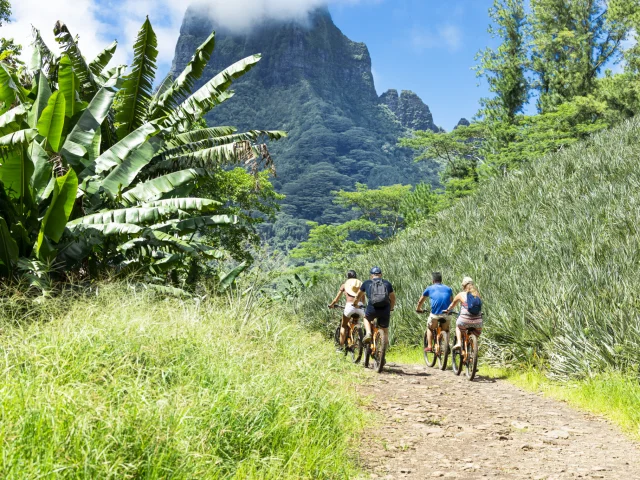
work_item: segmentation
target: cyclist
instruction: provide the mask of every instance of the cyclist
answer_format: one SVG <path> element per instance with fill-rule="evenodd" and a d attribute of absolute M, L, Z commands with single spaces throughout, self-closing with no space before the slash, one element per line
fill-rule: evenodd
<path fill-rule="evenodd" d="M 341 286 L 335 298 L 328 307 L 333 309 L 344 293 L 346 302 L 341 324 L 340 335 L 340 345 L 343 346 L 346 340 L 347 329 L 350 318 L 353 314 L 358 314 L 361 320 L 364 317 L 365 313 L 360 304 L 356 304 L 355 300 L 359 293 L 362 282 L 357 279 L 357 273 L 353 270 L 349 270 L 347 273 L 347 279 Z"/>
<path fill-rule="evenodd" d="M 448 332 L 450 327 L 450 316 L 445 312 L 448 306 L 453 300 L 453 290 L 442 282 L 442 275 L 439 271 L 432 274 L 432 285 L 426 288 L 418 302 L 416 309 L 416 313 L 424 313 L 422 307 L 428 297 L 430 299 L 431 311 L 428 321 L 429 328 L 427 330 L 427 347 L 424 348 L 425 352 L 432 352 L 432 347 L 433 335 L 432 330 L 435 331 L 438 327 L 439 320 L 444 319 L 445 323 L 441 326 L 444 331 Z"/>
<path fill-rule="evenodd" d="M 358 295 L 354 301 L 358 302 L 366 295 L 368 302 L 365 312 L 365 325 L 366 335 L 362 342 L 365 344 L 371 344 L 372 340 L 372 333 L 371 322 L 377 320 L 378 327 L 381 329 L 384 344 L 388 345 L 388 331 L 390 320 L 390 314 L 395 309 L 396 297 L 390 282 L 382 278 L 382 272 L 381 268 L 376 266 L 371 269 L 370 274 L 370 280 L 365 281 L 360 288 Z"/>
<path fill-rule="evenodd" d="M 448 313 L 459 304 L 461 305 L 460 314 L 456 323 L 456 345 L 452 348 L 455 350 L 461 348 L 461 330 L 471 328 L 475 329 L 479 335 L 482 332 L 483 318 L 479 310 L 481 306 L 480 296 L 477 288 L 474 283 L 472 278 L 468 277 L 464 277 L 462 284 L 462 290 L 453 300 L 445 312 Z M 473 310 L 478 307 L 478 312 L 472 313 L 469 309 Z M 469 305 L 470 302 L 475 303 L 474 308 Z"/>

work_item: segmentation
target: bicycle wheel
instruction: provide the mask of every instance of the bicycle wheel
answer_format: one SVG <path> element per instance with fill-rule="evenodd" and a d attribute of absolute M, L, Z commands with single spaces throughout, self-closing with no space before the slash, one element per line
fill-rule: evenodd
<path fill-rule="evenodd" d="M 335 331 L 334 334 L 334 342 L 336 346 L 340 346 L 340 332 L 341 328 L 342 327 L 338 326 Z"/>
<path fill-rule="evenodd" d="M 430 367 L 434 366 L 436 362 L 436 355 L 433 348 L 436 345 L 432 345 L 432 351 L 427 353 L 424 349 L 429 346 L 427 333 L 430 329 L 427 329 L 424 334 L 423 340 L 423 354 L 426 365 Z"/>
<path fill-rule="evenodd" d="M 378 373 L 382 372 L 385 362 L 386 346 L 381 332 L 378 332 L 374 339 L 375 345 L 374 364 L 374 368 Z"/>
<path fill-rule="evenodd" d="M 459 350 L 453 350 L 452 353 L 452 367 L 454 374 L 459 375 L 461 374 L 463 366 L 461 350 L 457 349 Z M 457 337 L 456 339 L 454 335 L 454 343 L 457 343 Z"/>
<path fill-rule="evenodd" d="M 449 353 L 449 333 L 442 331 L 438 339 L 439 343 L 438 362 L 439 366 L 442 371 L 446 369 Z"/>
<path fill-rule="evenodd" d="M 474 334 L 470 334 L 469 336 L 468 353 L 467 371 L 466 375 L 471 382 L 475 377 L 477 371 L 478 349 L 478 337 Z"/>
<path fill-rule="evenodd" d="M 352 343 L 350 347 L 351 352 L 351 356 L 353 363 L 359 363 L 362 357 L 363 351 L 363 342 L 362 344 L 363 336 L 362 330 L 359 326 L 355 326 L 351 331 L 351 341 Z"/>
<path fill-rule="evenodd" d="M 363 364 L 365 368 L 369 368 L 370 364 L 371 354 L 372 350 L 370 345 L 367 345 L 364 350 L 364 362 Z"/>

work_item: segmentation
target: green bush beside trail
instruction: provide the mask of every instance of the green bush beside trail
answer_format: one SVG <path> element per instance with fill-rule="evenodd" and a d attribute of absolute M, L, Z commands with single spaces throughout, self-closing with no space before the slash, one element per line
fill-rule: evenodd
<path fill-rule="evenodd" d="M 543 366 L 550 374 L 562 377 L 581 376 L 610 369 L 638 372 L 640 365 L 640 269 L 637 262 L 640 252 L 640 120 L 632 120 L 563 151 L 540 160 L 524 170 L 489 182 L 477 193 L 459 202 L 418 227 L 404 232 L 387 244 L 354 260 L 353 267 L 364 277 L 373 264 L 380 265 L 397 292 L 399 306 L 392 318 L 392 341 L 397 344 L 419 344 L 426 321 L 414 313 L 415 305 L 433 270 L 443 271 L 445 282 L 457 289 L 464 274 L 475 278 L 484 297 L 486 321 L 482 341 L 485 359 L 502 366 Z M 329 331 L 332 325 L 326 306 L 334 294 L 341 279 L 336 277 L 335 281 L 321 284 L 302 300 L 301 308 L 308 313 L 308 321 L 316 328 Z"/>
<path fill-rule="evenodd" d="M 195 302 L 156 298 L 153 293 L 119 285 L 105 285 L 92 295 L 62 296 L 27 312 L 24 298 L 13 299 L 5 295 L 2 301 L 0 350 L 2 361 L 0 379 L 0 477 L 7 479 L 40 478 L 213 478 L 348 478 L 354 474 L 354 459 L 349 452 L 362 424 L 362 414 L 356 406 L 356 397 L 341 378 L 351 366 L 336 354 L 330 344 L 287 321 L 285 312 L 247 311 L 239 300 L 230 307 L 216 301 Z"/>

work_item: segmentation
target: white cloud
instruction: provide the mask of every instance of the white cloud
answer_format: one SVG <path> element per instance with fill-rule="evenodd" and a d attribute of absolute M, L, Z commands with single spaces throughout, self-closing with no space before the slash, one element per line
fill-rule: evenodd
<path fill-rule="evenodd" d="M 451 51 L 458 51 L 462 46 L 463 34 L 460 28 L 454 25 L 447 24 L 439 27 L 435 30 L 426 30 L 414 29 L 411 34 L 411 43 L 415 50 L 422 51 L 426 49 L 439 48 L 445 47 Z"/>

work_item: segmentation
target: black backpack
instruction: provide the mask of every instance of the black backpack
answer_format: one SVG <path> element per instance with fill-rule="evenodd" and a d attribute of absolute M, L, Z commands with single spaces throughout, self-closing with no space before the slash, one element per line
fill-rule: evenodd
<path fill-rule="evenodd" d="M 370 288 L 369 303 L 375 307 L 380 308 L 390 305 L 390 301 L 388 289 L 382 279 L 373 279 L 372 284 Z"/>

